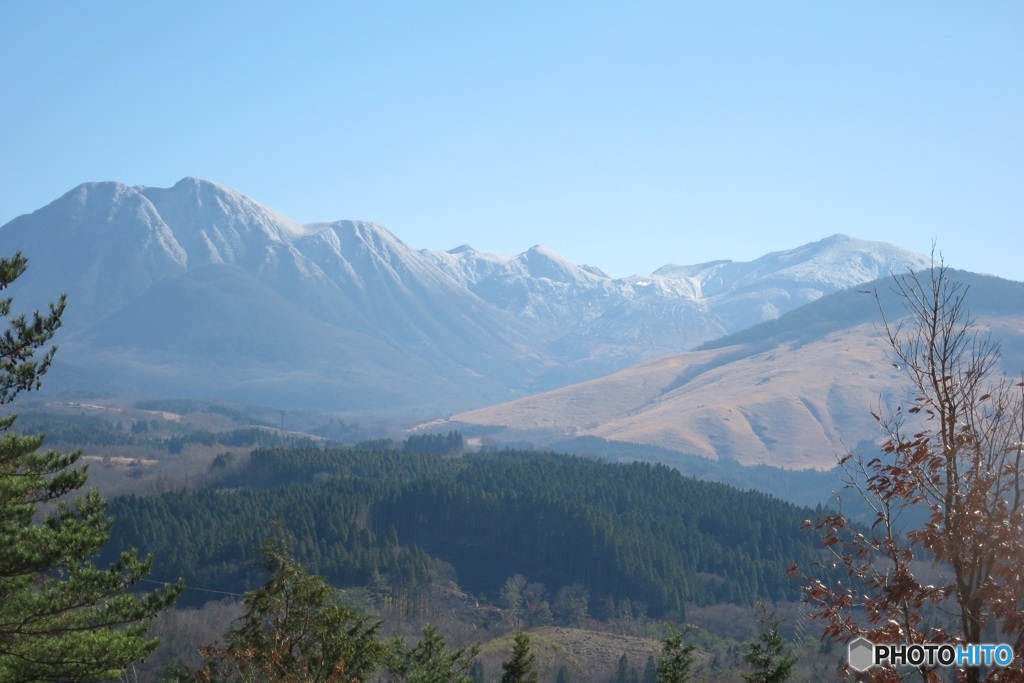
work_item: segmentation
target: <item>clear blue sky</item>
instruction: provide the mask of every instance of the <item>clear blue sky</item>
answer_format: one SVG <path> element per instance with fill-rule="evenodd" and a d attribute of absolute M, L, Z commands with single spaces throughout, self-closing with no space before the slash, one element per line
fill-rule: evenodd
<path fill-rule="evenodd" d="M 381 222 L 413 247 L 448 249 L 467 242 L 481 250 L 513 254 L 539 243 L 617 276 L 720 258 L 747 260 L 841 232 L 928 252 L 933 239 L 952 266 L 1024 280 L 1024 4 L 1020 2 L 411 2 L 39 2 L 0 5 L 0 224 L 44 205 L 84 181 L 105 180 L 165 187 L 190 174 L 229 185 L 301 222 L 350 218 Z"/>

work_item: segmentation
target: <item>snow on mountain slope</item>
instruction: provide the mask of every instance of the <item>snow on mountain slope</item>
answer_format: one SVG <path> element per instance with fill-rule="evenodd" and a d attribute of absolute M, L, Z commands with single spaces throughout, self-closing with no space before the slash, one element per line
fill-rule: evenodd
<path fill-rule="evenodd" d="M 29 270 L 16 284 L 17 290 L 34 306 L 54 298 L 61 292 L 69 293 L 69 308 L 65 318 L 65 325 L 75 326 L 79 322 L 109 314 L 163 278 L 184 272 L 187 267 L 188 255 L 152 203 L 133 188 L 114 182 L 84 183 L 34 213 L 18 216 L 0 229 L 0 241 L 6 254 L 21 250 L 30 260 Z"/>
<path fill-rule="evenodd" d="M 482 254 L 466 246 L 447 252 L 424 252 L 434 263 L 487 302 L 539 325 L 563 364 L 556 371 L 561 382 L 570 377 L 579 379 L 597 371 L 692 348 L 725 334 L 768 320 L 834 291 L 896 271 L 927 267 L 927 258 L 891 245 L 836 235 L 812 244 L 771 254 L 751 262 L 716 261 L 692 266 L 665 266 L 652 274 L 613 279 L 596 269 L 575 266 L 545 247 L 535 247 L 514 257 Z"/>
<path fill-rule="evenodd" d="M 220 263 L 257 267 L 264 262 L 275 247 L 289 243 L 307 232 L 302 226 L 232 189 L 206 180 L 186 177 L 170 188 L 139 187 L 134 188 L 151 202 L 187 253 L 190 267 Z"/>
<path fill-rule="evenodd" d="M 388 332 L 391 338 L 413 349 L 433 348 L 441 355 L 474 368 L 483 364 L 515 385 L 521 384 L 523 365 L 536 366 L 545 354 L 531 347 L 532 341 L 511 316 L 490 306 L 434 266 L 431 259 L 408 246 L 384 227 L 369 222 L 339 221 L 334 223 L 309 225 L 310 233 L 294 242 L 346 296 L 350 303 L 375 326 Z"/>
<path fill-rule="evenodd" d="M 929 267 L 929 257 L 908 251 L 892 244 L 862 240 L 840 234 L 789 250 L 773 252 L 749 262 L 720 261 L 688 266 L 665 265 L 653 274 L 672 279 L 681 278 L 697 280 L 700 284 L 701 296 L 711 297 L 759 286 L 771 281 L 785 282 L 787 287 L 797 284 L 822 291 L 834 291 L 887 276 L 894 271 L 903 272 L 910 268 L 917 269 Z"/>
<path fill-rule="evenodd" d="M 594 266 L 577 266 L 546 247 L 536 246 L 514 256 L 485 254 L 465 245 L 450 251 L 414 250 L 382 226 L 367 222 L 341 221 L 301 225 L 225 186 L 187 177 L 169 188 L 131 187 L 118 183 L 85 183 L 43 208 L 0 227 L 0 242 L 6 251 L 21 250 L 31 258 L 30 269 L 16 285 L 30 305 L 41 305 L 66 290 L 71 296 L 61 340 L 75 340 L 79 361 L 88 364 L 88 353 L 100 354 L 116 339 L 94 326 L 122 310 L 109 330 L 129 330 L 132 324 L 149 327 L 171 299 L 166 296 L 151 299 L 152 311 L 133 304 L 155 287 L 211 265 L 240 269 L 284 302 L 247 332 L 272 336 L 283 320 L 302 321 L 303 329 L 334 330 L 339 339 L 372 339 L 385 356 L 366 361 L 383 374 L 390 363 L 418 374 L 409 386 L 450 382 L 463 388 L 468 402 L 546 389 L 620 370 L 642 360 L 687 349 L 783 313 L 827 293 L 886 271 L 925 265 L 924 258 L 892 246 L 839 236 L 746 263 L 720 261 L 692 266 L 667 266 L 652 274 L 613 279 Z M 227 310 L 233 299 L 211 291 L 211 297 L 192 297 L 195 319 L 232 319 Z M 240 287 L 238 278 L 187 278 L 178 284 L 191 292 L 202 283 L 233 282 L 236 291 L 259 297 L 256 287 Z M 270 367 L 246 346 L 238 360 L 261 372 Z M 161 348 L 131 335 L 138 343 L 138 358 Z M 468 391 L 465 377 L 476 378 L 480 391 Z M 258 309 L 238 300 L 239 309 L 258 316 Z M 429 393 L 408 399 L 430 405 Z M 277 350 L 307 346 L 274 343 Z M 175 319 L 186 325 L 189 317 L 178 311 Z M 341 366 L 353 362 L 338 355 Z"/>
<path fill-rule="evenodd" d="M 407 347 L 382 339 L 372 328 L 329 324 L 292 303 L 249 272 L 232 265 L 214 264 L 199 267 L 160 283 L 135 300 L 62 344 L 60 361 L 47 379 L 79 393 L 101 385 L 133 397 L 151 394 L 155 387 L 165 395 L 201 398 L 228 398 L 272 405 L 386 413 L 424 409 L 419 398 L 429 393 L 434 409 L 448 410 L 511 393 L 494 381 L 485 381 L 426 353 L 409 353 Z M 449 379 L 440 387 L 435 377 L 442 370 Z"/>
<path fill-rule="evenodd" d="M 698 266 L 664 266 L 654 273 L 669 278 L 677 277 L 699 282 L 700 295 L 726 332 L 732 332 L 778 316 L 830 293 L 893 274 L 930 267 L 930 258 L 890 244 L 862 240 L 839 234 L 789 250 L 771 253 L 749 262 L 718 261 Z"/>
<path fill-rule="evenodd" d="M 539 245 L 515 256 L 508 256 L 482 253 L 465 244 L 448 252 L 424 250 L 420 253 L 437 268 L 487 302 L 520 318 L 550 328 L 564 330 L 567 323 L 575 324 L 593 317 L 593 309 L 602 305 L 599 301 L 615 294 L 611 279 L 596 269 L 584 268 L 571 263 L 550 249 Z"/>

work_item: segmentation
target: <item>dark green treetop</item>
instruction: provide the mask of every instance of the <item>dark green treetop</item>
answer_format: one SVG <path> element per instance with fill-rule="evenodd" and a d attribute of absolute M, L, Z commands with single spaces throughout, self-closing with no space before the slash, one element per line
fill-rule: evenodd
<path fill-rule="evenodd" d="M 448 647 L 445 640 L 431 624 L 422 630 L 423 638 L 413 647 L 408 647 L 400 637 L 396 636 L 391 644 L 390 662 L 387 666 L 391 681 L 407 683 L 473 683 L 474 678 L 472 673 L 473 661 L 479 650 L 477 646 L 453 649 Z"/>
<path fill-rule="evenodd" d="M 525 632 L 521 631 L 515 635 L 511 659 L 502 664 L 502 674 L 501 683 L 538 683 L 539 677 L 535 662 L 536 657 L 530 650 L 529 636 Z"/>
<path fill-rule="evenodd" d="M 694 652 L 697 646 L 683 642 L 685 637 L 690 632 L 689 628 L 683 632 L 675 631 L 663 640 L 663 649 L 656 668 L 656 679 L 658 683 L 683 683 L 689 679 L 691 670 L 695 661 Z"/>
<path fill-rule="evenodd" d="M 787 643 L 778 630 L 781 620 L 775 617 L 774 611 L 768 612 L 763 602 L 758 602 L 757 607 L 760 632 L 757 638 L 747 643 L 743 657 L 747 664 L 752 667 L 752 671 L 741 674 L 746 683 L 782 683 L 790 679 L 793 666 L 798 658 L 788 651 Z"/>

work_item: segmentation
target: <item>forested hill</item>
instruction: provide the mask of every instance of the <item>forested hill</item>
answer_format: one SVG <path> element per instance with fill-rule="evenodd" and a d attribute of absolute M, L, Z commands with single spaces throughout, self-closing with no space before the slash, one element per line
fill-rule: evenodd
<path fill-rule="evenodd" d="M 519 573 L 554 590 L 578 583 L 588 590 L 592 603 L 610 598 L 644 601 L 652 615 L 682 615 L 686 605 L 795 598 L 797 586 L 785 578 L 787 568 L 793 561 L 809 567 L 816 559 L 815 541 L 800 530 L 801 521 L 815 514 L 765 495 L 687 478 L 667 467 L 640 463 L 616 464 L 564 455 L 522 451 L 488 452 L 447 457 L 389 450 L 311 449 L 256 449 L 246 464 L 223 477 L 216 489 L 115 499 L 108 508 L 117 521 L 109 552 L 134 547 L 155 555 L 154 577 L 172 579 L 183 576 L 190 587 L 236 592 L 250 588 L 261 579 L 248 566 L 273 519 L 282 521 L 294 537 L 298 558 L 339 586 L 367 585 L 407 595 L 428 586 L 435 576 L 435 557 L 454 567 L 460 587 L 473 593 L 495 596 L 505 579 Z M 190 602 L 217 596 L 213 593 L 188 591 Z"/>

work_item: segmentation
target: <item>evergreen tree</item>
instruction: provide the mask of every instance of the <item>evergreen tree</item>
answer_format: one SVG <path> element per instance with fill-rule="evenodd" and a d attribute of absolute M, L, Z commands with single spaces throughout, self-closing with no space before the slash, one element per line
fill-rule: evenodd
<path fill-rule="evenodd" d="M 499 683 L 538 683 L 539 676 L 535 663 L 535 656 L 530 649 L 529 638 L 525 632 L 521 631 L 515 635 L 511 660 L 502 663 L 502 676 Z"/>
<path fill-rule="evenodd" d="M 556 683 L 570 683 L 570 676 L 567 667 L 563 664 L 559 669 L 557 674 Z"/>
<path fill-rule="evenodd" d="M 189 678 L 200 683 L 255 680 L 281 682 L 302 681 L 329 683 L 347 683 L 364 680 L 383 662 L 387 649 L 377 638 L 379 623 L 344 606 L 337 604 L 334 590 L 322 577 L 310 575 L 305 566 L 293 559 L 287 539 L 280 534 L 264 543 L 262 566 L 271 573 L 265 585 L 246 594 L 244 602 L 246 610 L 239 623 L 226 634 L 227 647 L 205 646 L 199 649 L 205 660 L 202 670 L 189 673 Z"/>
<path fill-rule="evenodd" d="M 629 674 L 628 657 L 624 652 L 621 656 L 618 662 L 618 666 L 616 676 L 616 683 L 629 683 Z"/>
<path fill-rule="evenodd" d="M 449 649 L 444 639 L 431 624 L 423 628 L 423 639 L 410 649 L 398 635 L 391 643 L 391 660 L 388 666 L 392 681 L 407 683 L 474 683 L 473 661 L 479 650 L 477 646 L 458 649 Z"/>
<path fill-rule="evenodd" d="M 758 602 L 757 606 L 760 629 L 759 636 L 746 644 L 743 658 L 752 668 L 751 672 L 741 674 L 746 683 L 781 683 L 788 680 L 792 674 L 792 668 L 797 660 L 796 656 L 787 652 L 787 643 L 778 630 L 781 621 L 775 617 L 774 611 L 768 612 L 763 602 Z"/>
<path fill-rule="evenodd" d="M 663 647 L 661 656 L 658 661 L 656 671 L 657 683 L 683 683 L 689 679 L 691 669 L 695 661 L 694 652 L 696 646 L 684 643 L 684 639 L 689 630 L 682 632 L 675 631 L 663 641 Z"/>
<path fill-rule="evenodd" d="M 652 656 L 648 656 L 642 679 L 643 683 L 657 683 L 657 666 L 655 658 Z"/>
<path fill-rule="evenodd" d="M 150 571 L 151 560 L 140 559 L 136 552 L 126 552 L 108 568 L 99 568 L 89 560 L 108 542 L 112 521 L 105 515 L 105 503 L 94 490 L 72 503 L 61 499 L 86 484 L 86 468 L 75 466 L 80 453 L 39 452 L 44 436 L 21 436 L 10 433 L 17 416 L 0 417 L 0 582 L 0 681 L 87 680 L 118 676 L 129 664 L 143 660 L 158 642 L 143 637 L 152 616 L 173 603 L 182 586 L 168 587 L 146 595 L 127 592 Z M 12 298 L 0 298 L 0 316 L 7 325 L 0 337 L 0 403 L 8 403 L 23 390 L 37 389 L 54 356 L 56 347 L 41 351 L 59 328 L 66 301 L 63 296 L 44 313 L 11 315 Z M 19 254 L 0 260 L 0 291 L 5 290 L 25 271 L 28 260 Z M 49 510 L 39 519 L 36 509 L 41 503 Z"/>

